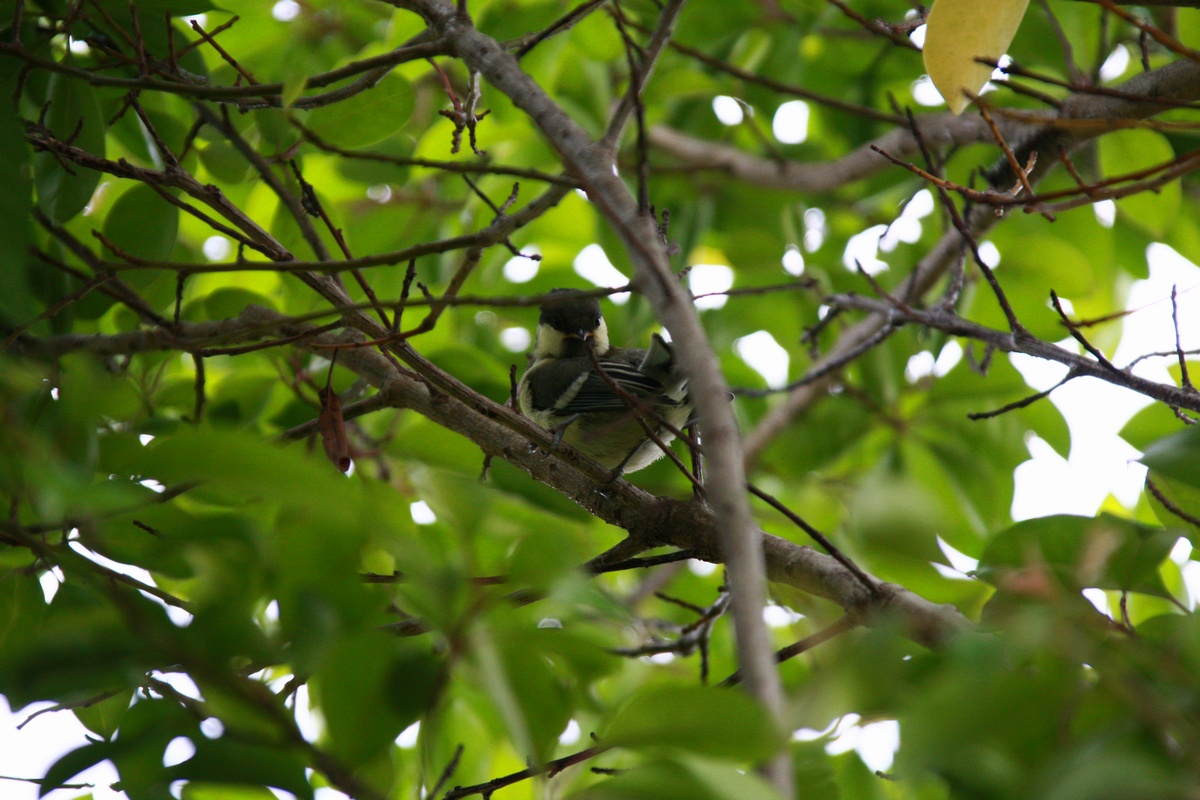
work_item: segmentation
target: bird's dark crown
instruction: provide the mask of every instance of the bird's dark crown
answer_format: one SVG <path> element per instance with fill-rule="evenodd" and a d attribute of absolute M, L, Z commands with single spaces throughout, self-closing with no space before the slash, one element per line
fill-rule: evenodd
<path fill-rule="evenodd" d="M 540 322 L 546 324 L 563 333 L 574 333 L 580 330 L 593 331 L 599 327 L 601 319 L 601 312 L 598 300 L 593 297 L 578 296 L 577 290 L 569 289 L 554 289 L 541 308 Z"/>

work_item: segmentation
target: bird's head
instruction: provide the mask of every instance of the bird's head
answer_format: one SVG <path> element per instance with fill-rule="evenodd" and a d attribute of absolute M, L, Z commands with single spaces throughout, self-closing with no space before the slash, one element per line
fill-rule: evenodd
<path fill-rule="evenodd" d="M 559 358 L 585 355 L 590 347 L 598 356 L 606 355 L 610 346 L 606 324 L 601 313 L 598 300 L 593 297 L 580 296 L 577 291 L 568 289 L 554 289 L 541 307 L 534 358 Z"/>

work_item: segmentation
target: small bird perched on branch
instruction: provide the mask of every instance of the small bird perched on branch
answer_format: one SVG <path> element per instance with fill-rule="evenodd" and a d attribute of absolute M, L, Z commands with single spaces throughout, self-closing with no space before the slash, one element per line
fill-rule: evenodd
<path fill-rule="evenodd" d="M 531 363 L 518 385 L 518 404 L 523 413 L 541 427 L 555 434 L 555 444 L 562 440 L 618 474 L 642 469 L 664 454 L 646 430 L 652 431 L 665 446 L 688 424 L 693 410 L 685 376 L 674 362 L 671 346 L 655 333 L 648 349 L 612 348 L 598 301 L 567 289 L 554 289 L 542 306 Z"/>

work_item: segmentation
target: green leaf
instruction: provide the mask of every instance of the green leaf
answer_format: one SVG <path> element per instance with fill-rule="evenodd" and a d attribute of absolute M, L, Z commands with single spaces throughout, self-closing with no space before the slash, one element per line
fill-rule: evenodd
<path fill-rule="evenodd" d="M 323 665 L 312 677 L 313 692 L 327 727 L 330 752 L 352 768 L 362 765 L 384 752 L 404 729 L 417 720 L 420 714 L 433 705 L 440 670 L 438 661 L 423 648 L 414 643 L 397 641 L 391 633 L 372 631 L 341 638 L 330 651 Z"/>
<path fill-rule="evenodd" d="M 38 795 L 39 799 L 57 787 L 67 782 L 80 773 L 111 757 L 116 748 L 111 742 L 93 742 L 68 752 L 56 760 L 46 771 Z"/>
<path fill-rule="evenodd" d="M 92 732 L 106 739 L 111 739 L 116 733 L 125 714 L 128 710 L 134 693 L 132 688 L 115 692 L 112 696 L 91 704 L 73 709 L 74 714 L 79 721 Z"/>
<path fill-rule="evenodd" d="M 1004 572 L 1040 565 L 1047 565 L 1066 586 L 1142 592 L 1160 597 L 1171 597 L 1157 569 L 1179 538 L 1179 531 L 1148 526 L 1108 514 L 1102 514 L 1097 518 L 1057 515 L 1023 521 L 996 535 L 987 546 L 980 560 L 979 575 L 994 584 Z"/>
<path fill-rule="evenodd" d="M 1187 532 L 1189 540 L 1194 543 L 1200 542 L 1200 527 L 1193 521 L 1200 518 L 1200 489 L 1185 483 L 1168 478 L 1153 472 L 1148 478 L 1153 481 L 1154 492 L 1148 491 L 1145 496 L 1156 517 L 1164 526 L 1175 527 Z"/>
<path fill-rule="evenodd" d="M 306 124 L 322 139 L 345 148 L 360 148 L 382 141 L 403 128 L 413 111 L 415 100 L 414 89 L 411 83 L 397 72 L 392 72 L 372 88 L 362 91 L 339 103 L 316 109 L 308 113 Z"/>
<path fill-rule="evenodd" d="M 784 738 L 767 712 L 755 701 L 739 690 L 660 684 L 647 687 L 635 693 L 617 710 L 601 738 L 602 743 L 634 749 L 675 748 L 706 756 L 747 761 L 763 760 L 774 754 L 784 744 Z"/>
<path fill-rule="evenodd" d="M 137 7 L 139 15 L 152 16 L 160 19 L 165 12 L 174 17 L 191 16 L 218 9 L 218 6 L 208 0 L 139 0 Z M 97 0 L 97 5 L 111 12 L 128 12 L 128 4 L 120 0 Z"/>
<path fill-rule="evenodd" d="M 657 760 L 623 771 L 616 776 L 593 786 L 576 796 L 581 800 L 778 800 L 779 796 L 760 777 L 725 766 L 694 760 Z"/>
<path fill-rule="evenodd" d="M 28 281 L 28 271 L 35 268 L 27 251 L 32 243 L 32 222 L 33 190 L 29 171 L 23 167 L 31 159 L 31 150 L 24 138 L 24 130 L 13 103 L 0 103 L 0 185 L 5 189 L 0 194 L 0 240 L 5 244 L 0 250 L 0 322 L 15 326 L 31 321 L 37 314 L 38 304 L 35 300 Z M 14 59 L 6 59 L 0 65 L 0 96 L 13 97 L 16 88 L 19 65 Z"/>
<path fill-rule="evenodd" d="M 149 185 L 139 184 L 125 192 L 113 203 L 104 220 L 103 233 L 115 246 L 136 258 L 154 261 L 168 260 L 175 245 L 178 231 L 179 209 L 165 200 Z"/>
<path fill-rule="evenodd" d="M 1147 129 L 1127 129 L 1112 132 L 1100 138 L 1097 146 L 1104 175 L 1112 177 L 1133 173 L 1171 162 L 1176 155 L 1168 139 L 1161 133 Z M 1179 182 L 1173 181 L 1152 191 L 1144 191 L 1116 200 L 1119 213 L 1152 236 L 1160 239 L 1170 229 L 1181 208 L 1182 196 Z"/>
<path fill-rule="evenodd" d="M 1179 432 L 1150 443 L 1139 460 L 1153 471 L 1196 488 L 1200 488 L 1200 431 L 1193 425 Z"/>
<path fill-rule="evenodd" d="M 1135 448 L 1144 451 L 1155 441 L 1185 429 L 1182 422 L 1166 405 L 1159 403 L 1152 403 L 1134 414 L 1118 434 Z"/>
<path fill-rule="evenodd" d="M 303 800 L 313 798 L 313 790 L 305 774 L 306 763 L 300 751 L 291 747 L 253 743 L 225 737 L 214 740 L 200 736 L 190 738 L 197 749 L 192 758 L 166 770 L 169 779 L 252 786 L 272 787 L 284 790 Z"/>
<path fill-rule="evenodd" d="M 97 157 L 105 157 L 105 122 L 94 90 L 86 83 L 55 72 L 50 79 L 47 100 L 49 104 L 45 124 L 56 138 Z M 50 152 L 39 152 L 34 157 L 34 180 L 39 208 L 55 222 L 66 222 L 82 211 L 89 201 L 100 179 L 100 173 L 77 165 L 67 166 Z"/>

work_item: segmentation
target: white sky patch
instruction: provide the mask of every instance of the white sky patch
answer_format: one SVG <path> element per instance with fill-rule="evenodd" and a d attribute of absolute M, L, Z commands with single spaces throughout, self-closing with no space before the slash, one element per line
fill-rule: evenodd
<path fill-rule="evenodd" d="M 783 144 L 797 144 L 807 140 L 810 115 L 810 108 L 804 101 L 796 100 L 783 103 L 776 111 L 772 123 L 772 131 L 776 139 Z"/>
<path fill-rule="evenodd" d="M 919 220 L 903 214 L 888 226 L 885 232 L 879 241 L 879 249 L 884 252 L 892 252 L 901 243 L 912 244 L 919 241 L 922 233 L 922 225 Z"/>
<path fill-rule="evenodd" d="M 829 724 L 826 728 L 821 730 L 810 728 L 801 728 L 794 731 L 791 738 L 795 741 L 814 741 L 830 735 L 842 724 L 854 724 L 859 718 L 857 714 L 850 713 L 844 717 L 836 719 Z"/>
<path fill-rule="evenodd" d="M 903 214 L 910 217 L 918 220 L 930 215 L 935 210 L 935 205 L 932 193 L 926 189 L 921 189 L 913 195 L 913 197 L 905 205 Z"/>
<path fill-rule="evenodd" d="M 574 272 L 599 287 L 614 288 L 627 285 L 629 281 L 620 271 L 615 268 L 599 244 L 593 243 L 584 247 L 576 257 L 573 263 Z M 628 292 L 611 295 L 609 299 L 617 305 L 621 305 L 628 301 L 630 296 Z"/>
<path fill-rule="evenodd" d="M 744 112 L 742 106 L 734 97 L 719 95 L 713 98 L 712 105 L 713 111 L 719 121 L 724 125 L 731 126 L 740 124 L 744 118 Z"/>
<path fill-rule="evenodd" d="M 891 768 L 900 744 L 900 724 L 894 720 L 884 720 L 853 729 L 859 732 L 854 748 L 868 768 L 873 771 L 881 771 L 885 772 Z"/>
<path fill-rule="evenodd" d="M 1184 582 L 1189 594 L 1187 604 L 1189 608 L 1195 609 L 1200 598 L 1200 562 L 1190 561 L 1182 565 L 1181 569 Z"/>
<path fill-rule="evenodd" d="M 579 740 L 581 736 L 581 729 L 579 723 L 572 718 L 558 738 L 559 744 L 566 746 L 570 746 L 576 744 Z"/>
<path fill-rule="evenodd" d="M 822 246 L 826 233 L 826 218 L 822 209 L 814 207 L 805 210 L 803 217 L 805 227 L 804 242 L 804 249 L 808 252 L 814 252 Z"/>
<path fill-rule="evenodd" d="M 1182 566 L 1190 560 L 1193 548 L 1190 542 L 1185 538 L 1180 537 L 1176 542 L 1168 556 L 1169 559 L 1178 566 Z"/>
<path fill-rule="evenodd" d="M 920 351 L 909 358 L 905 368 L 905 378 L 911 384 L 915 383 L 934 374 L 936 360 L 930 351 Z"/>
<path fill-rule="evenodd" d="M 1097 588 L 1084 588 L 1081 593 L 1099 612 L 1107 616 L 1110 611 L 1108 597 L 1104 590 Z"/>
<path fill-rule="evenodd" d="M 47 604 L 51 602 L 65 579 L 65 577 L 60 567 L 56 566 L 44 572 L 39 577 L 39 583 L 44 595 L 45 601 Z"/>
<path fill-rule="evenodd" d="M 1187 607 L 1194 609 L 1200 596 L 1200 562 L 1191 561 L 1193 550 L 1191 543 L 1185 538 L 1181 537 L 1176 542 L 1169 555 L 1170 560 L 1180 568 L 1188 595 L 1184 602 Z"/>
<path fill-rule="evenodd" d="M 994 243 L 989 240 L 982 241 L 978 248 L 980 257 L 985 265 L 992 269 L 994 269 L 1000 265 L 1001 261 L 1001 255 Z"/>
<path fill-rule="evenodd" d="M 918 80 L 914 81 L 910 88 L 915 102 L 922 106 L 929 107 L 937 107 L 945 104 L 944 99 L 931 80 L 927 75 L 922 75 Z"/>
<path fill-rule="evenodd" d="M 521 255 L 511 257 L 502 268 L 503 276 L 511 282 L 518 284 L 527 283 L 537 276 L 539 269 L 540 261 Z M 521 248 L 521 252 L 530 255 L 541 255 L 540 248 L 536 245 L 527 245 Z"/>
<path fill-rule="evenodd" d="M 72 540 L 69 546 L 82 557 L 118 573 L 126 575 L 149 586 L 157 586 L 150 572 L 142 568 L 115 561 L 86 548 L 78 540 Z M 193 619 L 192 615 L 183 609 L 166 603 L 159 598 L 142 590 L 141 595 L 163 607 L 172 623 L 179 627 L 186 627 Z M 143 485 L 148 483 L 144 480 Z"/>
<path fill-rule="evenodd" d="M 996 59 L 997 67 L 990 76 L 991 80 L 1000 81 L 1006 80 L 1008 76 L 1004 70 L 1012 64 L 1013 60 L 1007 53 Z M 996 88 L 995 86 L 989 84 L 984 87 L 984 91 Z"/>
<path fill-rule="evenodd" d="M 393 195 L 393 191 L 390 185 L 385 183 L 375 184 L 367 188 L 366 193 L 367 197 L 378 204 L 385 204 L 390 201 Z"/>
<path fill-rule="evenodd" d="M 1105 228 L 1112 228 L 1115 222 L 1116 214 L 1116 208 L 1115 201 L 1106 198 L 1093 204 L 1092 209 L 1099 224 Z"/>
<path fill-rule="evenodd" d="M 689 559 L 687 562 L 688 569 L 694 574 L 700 577 L 705 577 L 713 574 L 717 570 L 717 565 L 709 562 L 702 561 L 695 559 Z"/>
<path fill-rule="evenodd" d="M 945 345 L 936 358 L 931 351 L 921 351 L 910 357 L 905 369 L 905 376 L 909 383 L 913 383 L 930 376 L 943 377 L 951 371 L 961 360 L 963 356 L 963 350 L 957 341 L 952 340 Z"/>
<path fill-rule="evenodd" d="M 937 541 L 940 548 L 953 568 L 958 572 L 965 574 L 973 571 L 978 568 L 978 560 L 971 557 L 959 551 L 952 546 L 940 537 L 938 537 Z"/>
<path fill-rule="evenodd" d="M 865 272 L 869 275 L 875 275 L 888 269 L 888 264 L 878 258 L 880 239 L 887 230 L 887 225 L 875 225 L 851 237 L 848 241 L 842 259 L 845 267 L 852 272 L 857 272 L 856 264 L 860 264 Z"/>
<path fill-rule="evenodd" d="M 949 373 L 961 360 L 964 354 L 963 349 L 957 341 L 951 340 L 943 347 L 936 360 L 934 367 L 934 374 L 938 377 L 942 377 Z"/>
<path fill-rule="evenodd" d="M 909 35 L 910 40 L 919 48 L 923 48 L 928 26 L 922 25 L 912 31 Z"/>
<path fill-rule="evenodd" d="M 279 0 L 272 6 L 272 15 L 276 20 L 286 22 L 290 21 L 296 18 L 301 11 L 301 6 L 294 0 Z"/>
<path fill-rule="evenodd" d="M 1140 454 L 1117 435 L 1131 416 L 1150 402 L 1145 397 L 1096 379 L 1079 378 L 1056 390 L 1049 399 L 1062 411 L 1070 429 L 1072 446 L 1069 458 L 1064 460 L 1036 436 L 1029 440 L 1031 460 L 1017 467 L 1013 518 L 1023 519 L 1057 513 L 1094 514 L 1110 492 L 1126 507 L 1132 507 L 1141 493 L 1146 469 L 1133 460 Z M 1111 360 L 1120 368 L 1144 353 L 1174 350 L 1174 330 L 1169 299 L 1172 285 L 1178 286 L 1180 334 L 1184 350 L 1200 346 L 1200 273 L 1195 265 L 1165 245 L 1155 244 L 1148 246 L 1149 279 L 1135 282 L 1129 292 L 1126 308 L 1136 310 L 1123 320 L 1123 337 Z M 1047 389 L 1064 375 L 1067 367 L 1015 354 L 1010 358 L 1035 390 Z M 1143 360 L 1134 367 L 1134 374 L 1159 382 L 1172 382 L 1167 368 L 1176 361 L 1173 356 Z M 1077 352 L 1077 345 L 1068 339 L 1060 345 Z"/>
<path fill-rule="evenodd" d="M 879 247 L 883 252 L 891 252 L 901 242 L 911 244 L 919 241 L 922 233 L 922 225 L 920 220 L 932 213 L 934 209 L 933 195 L 927 190 L 921 189 L 904 206 L 900 215 L 890 224 L 880 240 Z"/>
<path fill-rule="evenodd" d="M 207 238 L 202 245 L 202 250 L 206 258 L 210 261 L 222 261 L 229 257 L 232 251 L 232 245 L 229 239 L 220 235 L 215 235 Z"/>
<path fill-rule="evenodd" d="M 80 39 L 70 38 L 68 46 L 72 54 L 79 56 L 86 56 L 90 54 L 91 49 L 87 42 Z"/>
<path fill-rule="evenodd" d="M 784 269 L 789 275 L 800 276 L 804 274 L 805 268 L 805 263 L 803 255 L 797 247 L 789 245 L 785 250 L 781 260 L 782 265 Z"/>
<path fill-rule="evenodd" d="M 153 677 L 169 685 L 177 692 L 185 696 L 198 700 L 202 695 L 199 688 L 189 675 L 179 672 L 165 672 L 156 670 L 152 673 Z"/>
<path fill-rule="evenodd" d="M 421 525 L 430 525 L 436 522 L 437 518 L 435 514 L 428 504 L 423 499 L 410 504 L 410 510 L 414 523 Z"/>
<path fill-rule="evenodd" d="M 411 749 L 415 748 L 418 742 L 420 727 L 420 722 L 415 722 L 402 731 L 396 740 L 396 745 L 402 749 Z"/>
<path fill-rule="evenodd" d="M 732 288 L 734 277 L 733 269 L 725 265 L 713 264 L 699 264 L 693 265 L 687 276 L 689 288 L 695 295 L 702 295 L 717 292 L 725 292 Z M 722 294 L 708 297 L 699 297 L 695 302 L 696 307 L 701 310 L 723 308 L 728 298 Z"/>
<path fill-rule="evenodd" d="M 770 388 L 779 388 L 787 384 L 789 364 L 789 354 L 766 330 L 760 330 L 735 340 L 733 347 L 738 356 L 762 376 Z"/>
<path fill-rule="evenodd" d="M 794 732 L 792 738 L 797 741 L 814 741 L 827 738 L 831 739 L 824 749 L 832 757 L 855 749 L 868 768 L 874 771 L 886 771 L 891 768 L 900 743 L 900 730 L 898 721 L 884 720 L 859 726 L 860 718 L 858 714 L 850 713 L 832 722 L 830 726 L 823 730 L 803 728 Z"/>
<path fill-rule="evenodd" d="M 1100 80 L 1105 83 L 1113 81 L 1121 77 L 1125 72 L 1130 62 L 1130 53 L 1124 45 L 1117 45 L 1101 67 L 1099 73 Z"/>
<path fill-rule="evenodd" d="M 323 721 L 319 713 L 311 704 L 307 686 L 301 685 L 294 694 L 294 713 L 298 728 L 303 738 L 309 742 L 315 742 L 321 737 Z"/>
<path fill-rule="evenodd" d="M 802 615 L 787 607 L 774 604 L 770 604 L 763 607 L 763 617 L 765 624 L 772 628 L 781 628 L 795 623 L 803 619 Z"/>
<path fill-rule="evenodd" d="M 526 329 L 522 327 L 510 327 L 502 330 L 499 334 L 499 338 L 502 345 L 511 352 L 518 353 L 527 351 L 531 345 L 532 339 L 532 334 Z"/>
<path fill-rule="evenodd" d="M 192 758 L 196 752 L 196 748 L 193 742 L 186 737 L 178 736 L 170 741 L 164 751 L 162 761 L 164 767 L 172 767 L 180 764 Z"/>
<path fill-rule="evenodd" d="M 200 722 L 199 725 L 201 732 L 207 739 L 214 740 L 219 738 L 224 734 L 225 728 L 222 722 L 217 717 L 208 717 Z"/>

